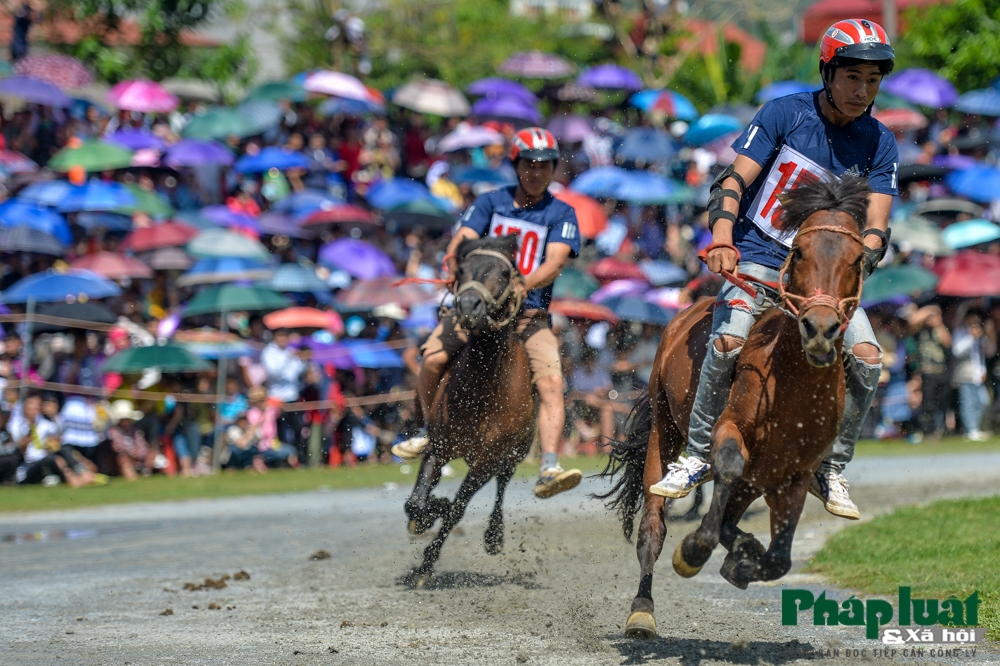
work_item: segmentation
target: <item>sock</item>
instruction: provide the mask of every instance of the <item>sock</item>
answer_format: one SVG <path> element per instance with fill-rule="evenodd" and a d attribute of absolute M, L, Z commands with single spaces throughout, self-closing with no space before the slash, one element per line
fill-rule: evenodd
<path fill-rule="evenodd" d="M 541 457 L 541 466 L 540 466 L 543 471 L 550 468 L 557 466 L 557 453 L 543 453 Z"/>

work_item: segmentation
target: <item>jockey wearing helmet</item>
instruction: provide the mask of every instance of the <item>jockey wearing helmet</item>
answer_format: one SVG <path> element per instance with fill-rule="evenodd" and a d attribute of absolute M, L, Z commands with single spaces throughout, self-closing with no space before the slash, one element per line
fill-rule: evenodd
<path fill-rule="evenodd" d="M 538 429 L 542 457 L 540 477 L 534 490 L 537 497 L 546 498 L 576 486 L 582 478 L 581 470 L 564 470 L 558 465 L 557 452 L 565 418 L 562 371 L 557 340 L 550 328 L 547 309 L 551 299 L 552 285 L 569 259 L 577 255 L 581 243 L 574 209 L 548 193 L 560 152 L 555 138 L 545 129 L 532 127 L 521 130 L 513 137 L 509 155 L 519 182 L 515 187 L 503 188 L 480 195 L 461 218 L 461 226 L 449 244 L 446 255 L 453 257 L 462 240 L 491 236 L 518 234 L 517 266 L 524 276 L 524 304 L 517 323 L 517 330 L 524 342 L 532 373 L 532 379 L 540 398 Z M 467 337 L 451 317 L 441 321 L 422 348 L 422 363 L 418 381 L 418 394 L 424 414 L 430 414 L 430 406 L 450 357 L 466 343 Z M 425 429 L 414 437 L 394 446 L 392 452 L 403 459 L 419 457 L 429 442 Z M 455 275 L 454 258 L 449 271 Z"/>
<path fill-rule="evenodd" d="M 783 97 L 764 104 L 750 125 L 732 145 L 738 157 L 713 183 L 708 205 L 712 244 L 706 257 L 709 270 L 736 272 L 774 284 L 792 241 L 770 224 L 779 206 L 777 197 L 800 180 L 852 174 L 866 176 L 871 190 L 864 241 L 864 275 L 869 275 L 883 257 L 888 243 L 888 220 L 892 198 L 897 192 L 898 153 L 893 134 L 869 114 L 883 77 L 892 71 L 895 54 L 882 27 L 868 20 L 853 19 L 836 22 L 822 37 L 819 67 L 823 83 L 822 90 Z M 732 385 L 737 358 L 754 322 L 774 303 L 770 296 L 751 301 L 739 287 L 726 283 L 717 299 L 708 351 L 704 360 L 689 425 L 687 457 L 671 464 L 665 477 L 649 490 L 664 497 L 682 497 L 713 476 L 709 461 L 711 431 L 726 405 Z M 881 367 L 881 351 L 865 312 L 859 306 L 844 334 L 846 390 L 845 411 L 836 441 L 811 482 L 810 491 L 822 500 L 830 513 L 854 520 L 860 517 L 842 473 L 849 462 L 877 388 Z"/>

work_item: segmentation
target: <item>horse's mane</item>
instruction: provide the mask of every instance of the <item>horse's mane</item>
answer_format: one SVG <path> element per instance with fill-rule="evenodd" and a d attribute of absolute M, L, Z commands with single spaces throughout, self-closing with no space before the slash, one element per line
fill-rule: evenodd
<path fill-rule="evenodd" d="M 795 232 L 814 214 L 819 211 L 844 212 L 851 216 L 863 231 L 866 225 L 868 205 L 871 192 L 867 179 L 859 176 L 847 175 L 840 178 L 822 179 L 793 188 L 779 197 L 782 207 L 780 227 L 783 231 Z"/>
<path fill-rule="evenodd" d="M 517 250 L 517 236 L 512 234 L 507 236 L 497 237 L 486 237 L 478 239 L 467 239 L 462 241 L 456 250 L 456 259 L 460 264 L 469 252 L 478 249 L 485 249 L 498 251 L 506 255 L 513 263 Z"/>

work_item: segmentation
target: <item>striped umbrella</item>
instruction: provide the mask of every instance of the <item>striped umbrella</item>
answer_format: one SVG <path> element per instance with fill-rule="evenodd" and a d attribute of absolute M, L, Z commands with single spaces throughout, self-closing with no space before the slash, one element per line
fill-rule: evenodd
<path fill-rule="evenodd" d="M 554 79 L 567 77 L 573 73 L 575 67 L 569 61 L 557 55 L 538 51 L 527 51 L 514 54 L 503 62 L 497 69 L 501 73 L 526 78 Z"/>
<path fill-rule="evenodd" d="M 0 252 L 16 253 L 21 252 L 27 252 L 57 256 L 61 256 L 66 252 L 63 244 L 53 236 L 44 232 L 24 227 L 17 227 L 8 229 L 0 229 Z"/>
<path fill-rule="evenodd" d="M 394 277 L 355 282 L 348 288 L 338 293 L 334 299 L 335 306 L 341 311 L 368 311 L 376 307 L 390 303 L 397 303 L 405 309 L 419 303 L 424 303 L 435 299 L 435 292 L 426 286 L 413 284 L 393 285 L 399 279 Z"/>
<path fill-rule="evenodd" d="M 39 165 L 25 155 L 19 152 L 11 150 L 0 150 L 0 165 L 12 174 L 33 173 L 39 171 Z"/>

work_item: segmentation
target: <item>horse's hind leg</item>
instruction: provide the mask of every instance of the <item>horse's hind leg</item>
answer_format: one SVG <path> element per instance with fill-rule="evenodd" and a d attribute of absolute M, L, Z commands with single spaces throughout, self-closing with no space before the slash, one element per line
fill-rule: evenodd
<path fill-rule="evenodd" d="M 437 499 L 429 495 L 440 479 L 443 463 L 441 459 L 432 448 L 425 456 L 422 461 L 414 489 L 404 506 L 405 513 L 409 519 L 409 529 L 411 533 L 421 534 L 431 527 L 444 508 Z M 449 504 L 444 500 L 445 505 Z"/>
<path fill-rule="evenodd" d="M 423 562 L 416 572 L 422 576 L 427 576 L 431 574 L 445 540 L 455 525 L 460 521 L 471 497 L 491 479 L 491 474 L 472 467 L 464 480 L 454 500 L 442 517 L 442 525 L 432 541 L 425 549 Z"/>
<path fill-rule="evenodd" d="M 504 539 L 503 502 L 506 487 L 513 475 L 516 467 L 516 463 L 507 465 L 497 475 L 497 492 L 495 505 L 484 536 L 485 550 L 489 555 L 497 555 L 502 551 Z"/>

